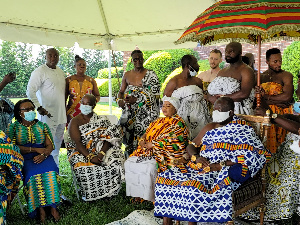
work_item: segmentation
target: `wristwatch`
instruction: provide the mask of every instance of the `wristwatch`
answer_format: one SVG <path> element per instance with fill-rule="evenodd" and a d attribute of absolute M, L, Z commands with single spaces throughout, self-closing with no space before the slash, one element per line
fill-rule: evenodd
<path fill-rule="evenodd" d="M 223 161 L 219 163 L 221 167 L 222 167 L 226 166 L 226 162 L 224 161 Z"/>

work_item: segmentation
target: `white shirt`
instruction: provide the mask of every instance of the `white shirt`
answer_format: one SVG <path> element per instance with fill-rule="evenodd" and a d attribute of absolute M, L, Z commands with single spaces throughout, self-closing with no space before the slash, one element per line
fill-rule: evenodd
<path fill-rule="evenodd" d="M 65 73 L 57 66 L 55 70 L 50 68 L 45 64 L 39 67 L 33 71 L 29 80 L 26 93 L 28 98 L 32 100 L 37 109 L 40 105 L 47 110 L 53 117 L 49 118 L 48 116 L 42 116 L 38 113 L 38 119 L 43 122 L 47 123 L 51 127 L 57 125 L 62 124 L 67 122 L 66 118 L 65 95 Z"/>

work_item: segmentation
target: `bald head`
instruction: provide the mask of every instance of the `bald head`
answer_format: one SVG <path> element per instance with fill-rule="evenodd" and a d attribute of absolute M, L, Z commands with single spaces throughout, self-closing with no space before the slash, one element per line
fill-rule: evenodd
<path fill-rule="evenodd" d="M 234 102 L 231 98 L 227 97 L 221 97 L 217 99 L 214 104 L 214 110 L 217 110 L 221 112 L 234 111 Z"/>
<path fill-rule="evenodd" d="M 49 48 L 48 50 L 47 48 L 46 55 L 46 64 L 49 68 L 56 69 L 56 65 L 58 64 L 59 58 L 59 52 L 54 48 Z"/>
<path fill-rule="evenodd" d="M 237 53 L 242 54 L 242 47 L 241 43 L 237 42 L 233 42 L 229 43 L 226 47 L 226 48 L 229 47 L 233 48 L 236 52 L 237 50 Z"/>
<path fill-rule="evenodd" d="M 82 100 L 81 100 L 83 104 L 93 106 L 91 107 L 95 108 L 97 101 L 95 96 L 91 94 L 87 94 L 83 96 Z"/>

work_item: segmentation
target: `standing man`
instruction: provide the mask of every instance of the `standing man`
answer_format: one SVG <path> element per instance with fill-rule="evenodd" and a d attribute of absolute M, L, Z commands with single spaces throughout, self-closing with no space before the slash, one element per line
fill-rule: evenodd
<path fill-rule="evenodd" d="M 254 98 L 255 91 L 254 90 L 254 75 L 253 71 L 249 66 L 242 62 L 242 45 L 237 42 L 231 42 L 226 46 L 225 51 L 225 59 L 229 66 L 223 69 L 219 72 L 217 77 L 209 84 L 208 89 L 208 100 L 213 104 L 220 96 L 224 96 L 229 97 L 234 100 L 235 106 L 234 110 L 236 114 L 253 114 L 253 109 L 252 109 Z"/>
<path fill-rule="evenodd" d="M 222 55 L 221 51 L 217 49 L 213 49 L 210 53 L 209 58 L 210 69 L 199 74 L 198 77 L 199 78 L 201 79 L 203 83 L 209 83 L 216 78 L 216 77 L 218 73 L 221 69 L 219 66 L 219 65 L 222 61 Z"/>
<path fill-rule="evenodd" d="M 263 90 L 263 98 L 272 110 L 272 117 L 274 120 L 277 116 L 277 114 L 292 114 L 292 106 L 291 102 L 293 98 L 294 89 L 293 84 L 293 75 L 289 72 L 285 71 L 281 69 L 282 59 L 280 50 L 276 48 L 271 48 L 266 53 L 266 62 L 268 66 L 268 70 L 267 70 L 261 74 L 261 87 Z M 269 134 L 268 138 L 267 147 L 272 153 L 276 152 L 278 146 L 284 141 L 286 133 L 286 129 L 272 125 Z"/>
<path fill-rule="evenodd" d="M 164 96 L 177 98 L 180 102 L 180 106 L 177 111 L 178 115 L 183 118 L 190 132 L 190 139 L 193 139 L 207 123 L 211 121 L 206 102 L 203 97 L 204 97 L 202 87 L 203 89 L 203 85 L 201 80 L 196 76 L 199 70 L 199 66 L 195 57 L 191 55 L 184 55 L 181 60 L 182 67 L 183 71 L 179 74 L 172 78 L 168 83 L 166 87 L 164 92 Z"/>
<path fill-rule="evenodd" d="M 122 79 L 122 84 L 118 94 L 117 103 L 123 110 L 120 120 L 120 124 L 123 128 L 124 134 L 124 143 L 126 146 L 126 154 L 130 154 L 137 148 L 140 137 L 144 134 L 150 123 L 156 119 L 159 115 L 159 105 L 160 85 L 159 80 L 154 71 L 147 70 L 143 66 L 144 59 L 143 54 L 140 50 L 134 50 L 131 54 L 132 59 L 131 60 L 134 66 L 134 69 L 125 73 Z"/>
<path fill-rule="evenodd" d="M 65 74 L 57 65 L 59 58 L 59 54 L 57 50 L 53 48 L 51 48 L 46 51 L 46 64 L 42 65 L 32 72 L 27 88 L 27 97 L 32 100 L 37 108 L 38 114 L 38 119 L 43 122 L 47 123 L 51 130 L 55 146 L 55 148 L 51 154 L 59 167 L 59 152 L 64 132 L 66 120 L 65 91 Z"/>

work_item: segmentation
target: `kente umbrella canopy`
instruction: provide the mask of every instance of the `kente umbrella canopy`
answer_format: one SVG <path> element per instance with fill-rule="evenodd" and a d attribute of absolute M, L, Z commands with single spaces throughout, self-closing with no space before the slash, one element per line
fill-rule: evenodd
<path fill-rule="evenodd" d="M 210 44 L 215 44 L 219 42 L 225 42 L 234 41 L 245 42 L 253 44 L 258 44 L 260 35 L 262 41 L 265 42 L 281 39 L 288 36 L 289 37 L 300 38 L 300 0 L 223 0 L 214 4 L 199 15 L 175 43 L 178 44 L 190 41 L 195 42 L 199 42 L 203 45 Z"/>

